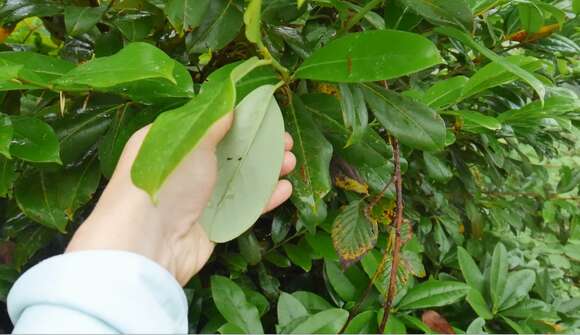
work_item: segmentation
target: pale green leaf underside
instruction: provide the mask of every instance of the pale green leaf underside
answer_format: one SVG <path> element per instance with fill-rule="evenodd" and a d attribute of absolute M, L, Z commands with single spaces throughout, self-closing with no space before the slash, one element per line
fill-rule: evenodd
<path fill-rule="evenodd" d="M 212 74 L 203 86 L 199 95 L 188 103 L 181 107 L 164 113 L 157 118 L 148 134 L 132 167 L 132 177 L 134 184 L 154 197 L 167 178 L 177 166 L 196 146 L 214 123 L 233 110 L 236 99 L 235 83 L 256 67 L 268 64 L 268 61 L 262 61 L 254 57 L 238 65 L 229 65 L 220 69 Z"/>
<path fill-rule="evenodd" d="M 236 109 L 233 127 L 218 147 L 217 151 L 218 161 L 218 182 L 200 221 L 211 241 L 218 242 L 227 242 L 237 237 L 252 226 L 261 214 L 277 184 L 279 172 L 282 164 L 284 152 L 284 126 L 281 111 L 273 96 L 276 86 L 266 85 L 255 90 L 242 100 Z"/>

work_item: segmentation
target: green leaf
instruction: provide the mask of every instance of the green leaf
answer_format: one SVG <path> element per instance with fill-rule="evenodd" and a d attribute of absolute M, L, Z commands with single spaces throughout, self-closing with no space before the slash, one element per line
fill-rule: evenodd
<path fill-rule="evenodd" d="M 377 119 L 391 134 L 396 137 L 404 144 L 410 147 L 428 151 L 435 151 L 443 149 L 445 144 L 445 135 L 446 131 L 444 122 L 436 112 L 427 106 L 417 101 L 376 85 L 368 84 L 363 84 L 364 92 L 366 100 Z"/>
<path fill-rule="evenodd" d="M 534 285 L 536 276 L 535 272 L 532 270 L 527 269 L 509 273 L 503 294 L 499 305 L 499 309 L 502 310 L 508 309 L 514 306 L 526 298 Z"/>
<path fill-rule="evenodd" d="M 323 298 L 318 295 L 311 292 L 303 291 L 298 291 L 291 294 L 300 301 L 302 305 L 306 308 L 309 314 L 311 314 L 332 308 L 332 305 Z"/>
<path fill-rule="evenodd" d="M 260 244 L 255 235 L 252 231 L 248 231 L 240 236 L 237 240 L 239 250 L 241 254 L 248 264 L 253 265 L 260 263 L 262 259 L 261 248 Z"/>
<path fill-rule="evenodd" d="M 485 320 L 482 318 L 477 318 L 471 322 L 466 331 L 466 334 L 484 334 L 485 332 L 484 328 L 485 324 Z"/>
<path fill-rule="evenodd" d="M 492 62 L 479 69 L 469 80 L 463 87 L 463 99 L 470 97 L 491 88 L 503 85 L 518 79 L 517 75 L 502 64 L 496 62 Z M 539 70 L 543 67 L 543 62 L 537 58 L 519 55 L 514 55 L 505 58 L 504 61 L 527 71 L 532 72 Z"/>
<path fill-rule="evenodd" d="M 157 115 L 157 108 L 151 108 L 144 110 L 138 108 L 132 104 L 126 104 L 119 107 L 116 111 L 111 124 L 108 130 L 104 135 L 98 147 L 98 154 L 102 172 L 105 177 L 109 178 L 111 177 L 124 148 L 128 140 L 135 132 L 153 121 Z"/>
<path fill-rule="evenodd" d="M 463 91 L 466 84 L 469 80 L 466 76 L 458 76 L 445 80 L 439 81 L 429 88 L 421 98 L 420 100 L 431 107 L 436 109 L 440 109 L 455 103 L 460 100 Z"/>
<path fill-rule="evenodd" d="M 281 168 L 284 156 L 284 126 L 281 111 L 273 96 L 276 86 L 267 85 L 259 88 L 248 95 L 236 108 L 233 126 L 217 148 L 218 166 L 220 166 L 217 183 L 209 203 L 205 209 L 200 222 L 204 228 L 210 240 L 217 242 L 226 242 L 233 239 L 241 234 L 254 224 L 266 206 L 278 182 L 279 172 Z M 246 194 L 253 194 L 249 198 Z"/>
<path fill-rule="evenodd" d="M 4 156 L 0 156 L 0 197 L 7 197 L 11 192 L 12 186 L 16 178 L 16 174 L 14 161 L 10 160 Z"/>
<path fill-rule="evenodd" d="M 190 53 L 203 53 L 209 50 L 219 50 L 225 46 L 239 34 L 243 21 L 243 17 L 242 13 L 234 0 L 211 0 L 207 10 L 198 28 L 193 33 L 188 35 L 186 42 Z"/>
<path fill-rule="evenodd" d="M 505 123 L 510 125 L 517 130 L 522 131 L 528 130 L 532 132 L 536 130 L 540 125 L 543 119 L 548 118 L 556 118 L 567 115 L 566 114 L 580 109 L 580 99 L 573 93 L 571 94 L 553 94 L 543 101 L 535 101 L 519 109 L 515 109 L 499 114 L 497 118 L 501 123 Z"/>
<path fill-rule="evenodd" d="M 97 58 L 81 65 L 69 72 L 64 76 L 56 81 L 55 85 L 64 89 L 73 90 L 93 88 L 98 89 L 108 89 L 123 84 L 146 79 L 159 78 L 163 78 L 176 85 L 174 75 L 175 61 L 168 56 L 162 51 L 149 43 L 136 42 L 128 45 L 116 54 L 112 56 Z"/>
<path fill-rule="evenodd" d="M 63 117 L 56 120 L 53 125 L 60 142 L 60 156 L 64 165 L 78 162 L 95 146 L 98 141 L 107 130 L 111 122 L 110 115 L 115 107 L 111 107 L 107 106 L 88 107 L 79 109 L 67 114 Z"/>
<path fill-rule="evenodd" d="M 312 258 L 308 249 L 302 247 L 297 245 L 291 244 L 285 244 L 283 247 L 289 259 L 295 264 L 303 269 L 304 271 L 309 272 L 312 266 Z"/>
<path fill-rule="evenodd" d="M 439 27 L 434 29 L 439 33 L 446 35 L 453 38 L 478 51 L 483 55 L 526 82 L 536 91 L 539 97 L 543 100 L 546 90 L 542 82 L 529 72 L 499 56 L 486 47 L 478 43 L 469 35 L 453 27 Z"/>
<path fill-rule="evenodd" d="M 265 85 L 276 85 L 280 80 L 279 76 L 276 73 L 272 67 L 259 67 L 250 72 L 250 73 L 237 82 L 236 86 L 237 98 L 236 104 L 238 103 L 250 93 L 259 87 Z"/>
<path fill-rule="evenodd" d="M 463 247 L 458 247 L 457 254 L 459 265 L 466 283 L 483 294 L 484 288 L 484 277 L 479 268 L 469 253 Z"/>
<path fill-rule="evenodd" d="M 402 0 L 402 3 L 429 21 L 436 25 L 451 25 L 460 27 L 467 31 L 472 31 L 473 27 L 473 15 L 470 7 L 465 0 Z"/>
<path fill-rule="evenodd" d="M 500 130 L 502 126 L 500 122 L 497 118 L 473 111 L 467 111 L 461 110 L 454 113 L 462 117 L 463 125 L 462 129 L 466 131 L 479 132 L 478 130 L 482 128 L 493 130 Z"/>
<path fill-rule="evenodd" d="M 241 328 L 235 325 L 230 323 L 225 323 L 227 324 L 222 325 L 218 330 L 219 333 L 224 334 L 240 334 L 244 332 L 245 331 Z"/>
<path fill-rule="evenodd" d="M 468 292 L 466 300 L 477 314 L 482 318 L 486 320 L 490 320 L 493 319 L 493 315 L 490 310 L 484 298 L 480 292 L 473 288 Z"/>
<path fill-rule="evenodd" d="M 66 6 L 64 9 L 64 17 L 67 33 L 72 36 L 79 36 L 90 31 L 101 19 L 106 10 L 106 7 L 88 7 Z"/>
<path fill-rule="evenodd" d="M 347 321 L 348 317 L 348 311 L 341 309 L 329 309 L 311 316 L 306 319 L 289 333 L 294 334 L 327 334 L 338 333 Z"/>
<path fill-rule="evenodd" d="M 345 144 L 346 147 L 351 146 L 352 144 L 360 142 L 364 136 L 368 125 L 368 113 L 367 108 L 361 88 L 359 86 L 344 84 L 340 84 L 341 99 L 340 99 L 343 115 L 344 122 L 346 127 L 352 129 L 352 133 Z"/>
<path fill-rule="evenodd" d="M 135 42 L 142 41 L 152 34 L 154 23 L 152 14 L 146 11 L 140 11 L 135 10 L 129 11 L 124 15 L 120 15 L 116 16 L 113 22 L 114 26 L 121 32 L 125 39 L 131 42 Z"/>
<path fill-rule="evenodd" d="M 216 275 L 211 277 L 211 289 L 213 300 L 220 314 L 231 324 L 242 330 L 247 334 L 263 334 L 264 332 L 260 319 L 259 313 L 256 307 L 249 302 L 241 288 L 233 281 L 225 277 Z"/>
<path fill-rule="evenodd" d="M 278 302 L 277 307 L 278 325 L 283 327 L 283 326 L 287 325 L 294 320 L 309 315 L 306 309 L 298 299 L 291 295 L 285 292 L 281 292 Z"/>
<path fill-rule="evenodd" d="M 211 1 L 209 0 L 168 0 L 164 10 L 168 20 L 176 30 L 180 33 L 190 28 L 196 28 L 202 21 Z"/>
<path fill-rule="evenodd" d="M 55 172 L 49 172 L 41 169 L 27 173 L 19 178 L 15 186 L 15 197 L 19 207 L 27 217 L 47 227 L 58 230 L 63 234 L 66 230 L 67 224 L 73 217 L 75 211 L 91 199 L 98 186 L 100 178 L 100 173 L 96 159 L 90 159 L 85 164 L 66 169 L 62 169 Z"/>
<path fill-rule="evenodd" d="M 191 98 L 195 96 L 192 78 L 186 67 L 175 60 L 174 65 L 173 74 L 174 82 L 170 81 L 165 78 L 151 78 L 134 81 L 121 84 L 105 91 L 111 92 L 126 96 L 135 101 L 142 102 L 148 104 L 163 104 L 168 105 L 176 99 L 183 98 Z"/>
<path fill-rule="evenodd" d="M 62 2 L 53 0 L 5 0 L 0 8 L 0 24 L 16 22 L 20 21 L 20 20 L 30 16 L 50 16 L 60 14 L 62 11 Z"/>
<path fill-rule="evenodd" d="M 355 316 L 345 329 L 344 334 L 375 334 L 378 332 L 377 313 L 371 310 L 372 311 L 365 311 Z"/>
<path fill-rule="evenodd" d="M 37 118 L 26 116 L 13 116 L 11 119 L 14 131 L 13 141 L 10 148 L 11 155 L 26 161 L 40 163 L 61 163 L 59 152 L 59 141 L 53 129 L 48 124 Z"/>
<path fill-rule="evenodd" d="M 0 114 L 0 154 L 5 155 L 3 156 L 11 160 L 10 147 L 13 137 L 14 131 L 13 127 L 12 122 L 9 116 L 4 114 Z"/>
<path fill-rule="evenodd" d="M 443 159 L 439 158 L 439 157 L 428 152 L 423 152 L 423 157 L 425 164 L 426 170 L 429 177 L 438 182 L 446 183 L 453 177 L 453 173 L 445 163 Z"/>
<path fill-rule="evenodd" d="M 493 303 L 493 309 L 494 313 L 498 311 L 501 306 L 501 300 L 504 294 L 507 282 L 508 272 L 507 252 L 505 246 L 499 242 L 495 248 L 492 257 L 489 275 L 489 281 L 490 293 Z"/>
<path fill-rule="evenodd" d="M 256 44 L 260 47 L 262 45 L 261 36 L 261 14 L 262 0 L 250 0 L 247 8 L 244 14 L 244 22 L 246 26 L 245 34 L 247 39 L 251 42 Z"/>
<path fill-rule="evenodd" d="M 313 250 L 316 254 L 323 258 L 335 261 L 339 261 L 339 258 L 333 244 L 331 236 L 325 232 L 319 231 L 315 234 L 306 234 L 305 238 L 309 245 Z"/>
<path fill-rule="evenodd" d="M 560 179 L 558 183 L 557 188 L 558 193 L 567 193 L 573 191 L 576 187 L 576 186 L 580 185 L 580 171 L 576 169 L 573 169 L 567 166 L 562 166 L 560 169 Z"/>
<path fill-rule="evenodd" d="M 54 80 L 57 79 L 74 68 L 74 64 L 65 61 L 60 59 L 31 52 L 0 52 L 0 66 L 10 66 L 21 65 L 17 78 L 19 82 L 10 81 L 4 82 L 0 82 L 0 91 L 18 90 L 23 89 L 43 87 L 50 87 L 50 83 Z"/>
<path fill-rule="evenodd" d="M 399 309 L 405 310 L 412 309 L 421 309 L 444 306 L 452 304 L 460 300 L 466 295 L 469 290 L 469 286 L 460 282 L 447 281 L 431 280 L 411 288 L 399 303 Z"/>
<path fill-rule="evenodd" d="M 183 106 L 174 110 L 163 113 L 156 119 L 148 134 L 132 167 L 132 174 L 133 182 L 154 198 L 159 189 L 170 174 L 176 167 L 198 143 L 212 125 L 228 113 L 232 111 L 236 100 L 235 83 L 242 77 L 253 69 L 267 63 L 256 58 L 252 58 L 239 65 L 232 65 L 222 68 L 211 75 L 203 86 L 200 94 L 190 102 Z"/>
<path fill-rule="evenodd" d="M 531 2 L 524 2 L 522 3 L 518 3 L 517 6 L 520 20 L 523 28 L 526 32 L 531 33 L 537 33 L 544 24 L 544 16 L 542 11 L 535 3 Z"/>
<path fill-rule="evenodd" d="M 436 47 L 426 38 L 416 34 L 392 30 L 376 30 L 350 34 L 332 41 L 322 48 L 315 51 L 300 67 L 296 73 L 296 78 L 337 82 L 362 82 L 392 79 L 411 74 L 431 67 L 440 64 L 442 60 Z"/>
<path fill-rule="evenodd" d="M 288 176 L 293 185 L 293 191 L 292 200 L 305 220 L 317 223 L 322 221 L 327 213 L 322 199 L 331 189 L 331 181 L 329 168 L 333 151 L 333 147 L 324 136 L 312 118 L 311 114 L 307 112 L 301 99 L 297 96 L 293 96 L 292 103 L 285 108 L 285 119 L 288 132 L 292 135 L 295 143 L 293 151 L 297 159 L 295 171 Z"/>
<path fill-rule="evenodd" d="M 346 161 L 359 174 L 362 179 L 368 183 L 370 189 L 374 192 L 380 193 L 386 183 L 390 180 L 393 169 L 392 164 L 389 160 L 392 156 L 392 152 L 390 146 L 372 128 L 367 128 L 365 134 L 359 143 L 356 143 L 346 148 L 344 147 L 351 135 L 351 131 L 343 125 L 340 105 L 337 99 L 329 95 L 321 94 L 310 94 L 303 97 L 307 111 L 311 113 L 324 134 L 333 145 L 337 155 Z"/>
<path fill-rule="evenodd" d="M 375 246 L 378 236 L 378 227 L 376 222 L 369 221 L 364 214 L 362 207 L 367 204 L 363 201 L 353 201 L 342 209 L 334 222 L 332 230 L 332 239 L 334 247 L 339 255 L 342 265 L 347 267 L 356 262 Z"/>
<path fill-rule="evenodd" d="M 357 301 L 360 294 L 364 288 L 356 287 L 346 275 L 346 274 L 342 272 L 340 268 L 336 262 L 325 260 L 324 265 L 324 271 L 330 283 L 339 296 L 346 301 Z"/>

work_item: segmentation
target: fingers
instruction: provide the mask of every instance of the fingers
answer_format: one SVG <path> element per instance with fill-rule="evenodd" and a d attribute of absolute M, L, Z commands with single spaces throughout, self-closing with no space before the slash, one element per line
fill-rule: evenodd
<path fill-rule="evenodd" d="M 293 147 L 293 143 L 294 144 L 292 136 L 287 132 L 286 132 L 284 136 L 285 148 L 286 151 L 291 151 Z"/>
<path fill-rule="evenodd" d="M 268 204 L 264 210 L 264 212 L 270 211 L 279 206 L 287 200 L 289 199 L 292 193 L 292 184 L 287 180 L 280 180 L 277 186 L 270 199 Z"/>
<path fill-rule="evenodd" d="M 285 154 L 284 159 L 281 170 L 280 175 L 282 177 L 287 175 L 294 170 L 295 167 L 297 162 L 296 159 L 295 155 L 291 152 L 287 151 Z"/>

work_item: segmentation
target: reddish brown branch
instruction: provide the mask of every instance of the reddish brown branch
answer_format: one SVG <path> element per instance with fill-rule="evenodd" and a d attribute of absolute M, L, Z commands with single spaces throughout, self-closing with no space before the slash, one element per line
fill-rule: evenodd
<path fill-rule="evenodd" d="M 392 260 L 388 291 L 385 303 L 383 317 L 379 329 L 379 333 L 384 333 L 384 330 L 388 321 L 394 298 L 396 294 L 396 285 L 398 269 L 400 261 L 400 252 L 402 244 L 401 234 L 401 230 L 403 222 L 403 213 L 404 207 L 402 195 L 402 178 L 400 166 L 400 149 L 398 140 L 391 136 L 391 142 L 393 149 L 395 168 L 396 207 L 395 228 L 395 237 Z"/>

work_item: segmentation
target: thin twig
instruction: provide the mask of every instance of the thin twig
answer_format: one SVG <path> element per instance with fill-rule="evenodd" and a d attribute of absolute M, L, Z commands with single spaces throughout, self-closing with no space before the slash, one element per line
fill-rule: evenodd
<path fill-rule="evenodd" d="M 397 207 L 395 221 L 395 239 L 392 257 L 392 263 L 390 275 L 389 286 L 386 300 L 384 306 L 384 311 L 382 320 L 379 329 L 379 333 L 384 333 L 384 330 L 388 321 L 394 298 L 396 294 L 396 288 L 397 274 L 400 261 L 400 252 L 402 244 L 401 234 L 401 230 L 403 222 L 403 213 L 404 207 L 402 195 L 402 178 L 400 166 L 400 149 L 398 140 L 391 136 L 391 144 L 393 149 L 395 168 L 395 183 Z"/>

